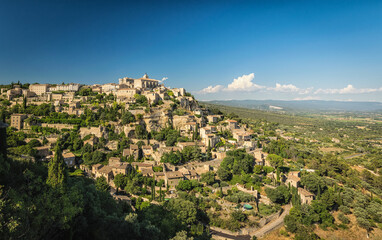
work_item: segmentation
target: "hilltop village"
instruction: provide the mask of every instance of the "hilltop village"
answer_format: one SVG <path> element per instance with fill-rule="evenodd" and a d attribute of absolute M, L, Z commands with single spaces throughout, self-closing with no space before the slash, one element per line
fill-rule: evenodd
<path fill-rule="evenodd" d="M 2 104 L 7 110 L 1 112 L 2 123 L 0 129 L 6 129 L 8 148 L 4 150 L 8 156 L 17 161 L 42 164 L 48 166 L 49 172 L 47 183 L 51 184 L 51 178 L 58 182 L 60 165 L 71 178 L 81 177 L 92 181 L 98 191 L 105 192 L 119 204 L 126 204 L 129 213 L 122 222 L 126 225 L 138 213 L 139 217 L 154 206 L 163 206 L 166 211 L 175 211 L 182 229 L 186 229 L 186 235 L 201 239 L 238 239 L 246 239 L 260 237 L 281 227 L 292 206 L 305 206 L 314 205 L 311 209 L 318 207 L 312 203 L 320 197 L 325 187 L 315 174 L 314 170 L 273 153 L 283 151 L 277 144 L 281 141 L 299 142 L 299 139 L 287 134 L 272 123 L 258 121 L 255 126 L 233 114 L 224 114 L 217 109 L 200 105 L 189 92 L 182 88 L 167 88 L 161 81 L 149 78 L 146 73 L 142 78 L 121 78 L 118 83 L 86 85 L 76 84 L 13 84 L 1 89 Z M 330 227 L 334 219 L 327 209 L 320 209 L 316 220 Z M 158 239 L 164 239 L 184 234 L 174 229 Z M 311 234 L 304 226 L 299 234 Z M 295 226 L 295 222 L 289 219 L 289 226 Z M 141 228 L 149 227 L 143 220 Z M 165 224 L 158 220 L 156 227 L 163 232 L 157 225 Z M 288 231 L 293 232 L 293 228 L 288 227 Z M 329 190 L 324 193 L 330 195 Z"/>

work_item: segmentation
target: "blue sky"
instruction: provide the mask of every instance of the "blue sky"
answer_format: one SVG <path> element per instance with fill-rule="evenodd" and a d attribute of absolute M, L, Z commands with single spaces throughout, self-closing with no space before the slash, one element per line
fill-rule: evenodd
<path fill-rule="evenodd" d="M 307 99 L 373 101 L 382 101 L 382 1 L 324 1 L 145 1 L 13 1 L 0 1 L 0 83 L 5 84 L 13 81 L 49 83 L 76 82 L 87 84 L 117 82 L 120 77 L 140 77 L 146 72 L 153 78 L 159 79 L 166 78 L 165 85 L 173 87 L 184 87 L 201 100 L 224 99 Z"/>

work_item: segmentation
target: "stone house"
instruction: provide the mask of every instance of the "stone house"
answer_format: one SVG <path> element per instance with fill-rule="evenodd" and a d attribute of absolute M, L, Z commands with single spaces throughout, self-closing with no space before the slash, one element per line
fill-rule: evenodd
<path fill-rule="evenodd" d="M 184 180 L 184 177 L 182 173 L 178 171 L 166 171 L 165 174 L 165 184 L 169 186 L 171 188 L 173 188 L 178 185 L 181 180 Z"/>
<path fill-rule="evenodd" d="M 75 156 L 74 154 L 70 152 L 67 152 L 62 154 L 64 160 L 68 167 L 71 167 L 75 165 Z"/>
<path fill-rule="evenodd" d="M 139 169 L 137 170 L 142 171 L 144 169 L 152 169 L 153 165 L 151 164 L 140 162 L 134 162 L 130 164 L 132 165 L 134 169 Z"/>
<path fill-rule="evenodd" d="M 310 204 L 314 198 L 315 195 L 306 190 L 302 188 L 298 188 L 298 192 L 300 196 L 301 202 L 303 204 Z"/>
<path fill-rule="evenodd" d="M 208 115 L 207 118 L 208 122 L 211 123 L 216 123 L 221 119 L 221 115 Z"/>
<path fill-rule="evenodd" d="M 12 114 L 11 117 L 11 127 L 13 127 L 19 130 L 23 129 L 24 121 L 27 117 L 27 115 L 23 114 Z"/>
<path fill-rule="evenodd" d="M 234 137 L 237 141 L 241 142 L 242 141 L 250 141 L 252 137 L 251 138 L 251 134 L 245 131 L 233 131 L 232 133 L 233 135 L 233 139 Z"/>
<path fill-rule="evenodd" d="M 285 183 L 288 187 L 290 184 L 291 188 L 292 186 L 296 188 L 298 188 L 300 184 L 300 178 L 293 175 L 288 175 L 287 179 L 286 179 Z"/>
<path fill-rule="evenodd" d="M 144 156 L 147 157 L 151 157 L 151 156 L 153 152 L 153 147 L 149 145 L 150 146 L 142 146 L 142 151 Z"/>
<path fill-rule="evenodd" d="M 235 120 L 227 120 L 228 126 L 230 129 L 237 129 L 238 127 L 238 122 Z"/>
<path fill-rule="evenodd" d="M 96 179 L 97 178 L 102 176 L 106 178 L 107 183 L 108 183 L 112 186 L 114 186 L 114 182 L 113 181 L 114 177 L 112 169 L 112 167 L 108 166 L 104 166 L 98 170 L 95 175 Z"/>
<path fill-rule="evenodd" d="M 121 163 L 115 164 L 111 166 L 113 174 L 115 177 L 118 173 L 119 174 L 127 175 L 129 170 L 131 167 L 132 166 L 128 163 L 122 162 L 124 163 Z"/>

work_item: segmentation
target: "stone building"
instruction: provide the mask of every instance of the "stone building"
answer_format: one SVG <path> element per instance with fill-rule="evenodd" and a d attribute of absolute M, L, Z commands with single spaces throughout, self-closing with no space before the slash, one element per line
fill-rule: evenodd
<path fill-rule="evenodd" d="M 291 188 L 292 186 L 296 188 L 298 188 L 300 184 L 300 178 L 294 175 L 288 175 L 287 179 L 286 179 L 285 183 L 288 187 L 290 184 Z"/>
<path fill-rule="evenodd" d="M 159 86 L 159 80 L 151 79 L 149 77 L 146 73 L 142 78 L 136 79 L 126 77 L 124 78 L 119 79 L 119 84 L 121 85 L 125 85 L 130 88 L 134 88 L 151 89 L 155 88 Z"/>
<path fill-rule="evenodd" d="M 310 204 L 314 199 L 314 194 L 302 188 L 298 188 L 298 192 L 300 196 L 301 202 L 303 204 Z"/>
<path fill-rule="evenodd" d="M 165 173 L 164 171 L 165 177 L 165 185 L 167 185 L 171 188 L 173 188 L 178 185 L 180 181 L 185 179 L 183 174 L 181 172 L 177 171 L 166 171 Z"/>
<path fill-rule="evenodd" d="M 29 90 L 40 96 L 44 94 L 49 91 L 48 90 L 49 84 L 32 84 L 29 86 Z"/>
<path fill-rule="evenodd" d="M 79 90 L 80 86 L 80 84 L 72 83 L 68 84 L 62 84 L 56 85 L 55 87 L 51 87 L 50 86 L 49 91 L 68 91 L 77 92 Z"/>
<path fill-rule="evenodd" d="M 67 152 L 62 154 L 64 160 L 68 167 L 71 167 L 75 165 L 75 156 L 74 154 L 70 152 Z"/>
<path fill-rule="evenodd" d="M 236 120 L 227 120 L 229 128 L 232 129 L 237 129 L 238 128 L 238 124 Z"/>
<path fill-rule="evenodd" d="M 19 130 L 21 130 L 23 127 L 23 123 L 24 121 L 27 117 L 27 115 L 23 114 L 12 114 L 11 117 L 11 127 L 13 127 Z"/>
<path fill-rule="evenodd" d="M 134 98 L 135 93 L 136 94 L 139 94 L 140 92 L 139 90 L 132 88 L 121 88 L 116 91 L 116 96 L 118 99 L 129 98 Z"/>

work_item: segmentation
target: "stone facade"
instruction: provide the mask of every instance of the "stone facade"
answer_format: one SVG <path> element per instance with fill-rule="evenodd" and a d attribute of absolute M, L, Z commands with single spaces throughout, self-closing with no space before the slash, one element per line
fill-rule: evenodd
<path fill-rule="evenodd" d="M 23 114 L 12 114 L 11 117 L 11 127 L 13 127 L 19 130 L 21 130 L 23 127 L 23 123 L 24 121 L 27 117 L 27 115 Z"/>
<path fill-rule="evenodd" d="M 48 93 L 48 89 L 49 85 L 47 84 L 32 84 L 29 86 L 29 90 L 40 96 L 46 93 L 47 91 Z"/>

